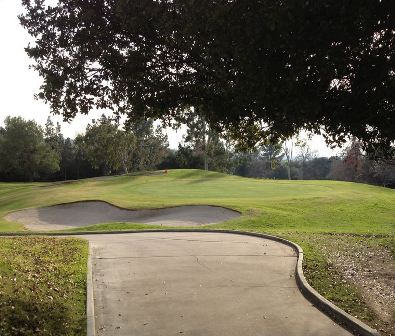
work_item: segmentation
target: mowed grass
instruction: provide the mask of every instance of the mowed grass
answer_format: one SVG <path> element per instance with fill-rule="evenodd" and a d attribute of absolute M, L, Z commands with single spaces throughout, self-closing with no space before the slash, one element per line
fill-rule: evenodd
<path fill-rule="evenodd" d="M 0 184 L 0 231 L 20 231 L 24 229 L 20 224 L 7 222 L 4 217 L 7 213 L 23 208 L 44 206 L 82 200 L 103 200 L 119 206 L 132 209 L 204 204 L 223 206 L 241 211 L 242 217 L 222 223 L 203 227 L 207 229 L 224 229 L 263 232 L 281 236 L 300 244 L 305 251 L 305 260 L 304 269 L 308 280 L 320 293 L 351 314 L 360 318 L 375 328 L 388 327 L 368 304 L 355 284 L 345 280 L 343 276 L 327 257 L 331 253 L 338 253 L 338 243 L 353 245 L 356 240 L 366 242 L 374 250 L 385 249 L 395 251 L 395 190 L 355 183 L 331 181 L 294 181 L 251 179 L 198 170 L 171 170 L 166 174 L 154 174 L 87 179 L 79 181 L 66 183 Z M 72 231 L 126 230 L 154 229 L 160 227 L 133 223 L 102 223 L 84 228 L 79 228 Z M 326 253 L 322 250 L 324 244 Z"/>
<path fill-rule="evenodd" d="M 326 232 L 372 234 L 387 234 L 395 232 L 395 190 L 362 184 L 331 181 L 295 181 L 250 179 L 211 172 L 207 173 L 199 170 L 171 170 L 166 174 L 129 176 L 89 179 L 68 183 L 9 184 L 0 182 L 0 231 L 13 231 L 24 230 L 20 224 L 7 222 L 3 217 L 9 212 L 28 207 L 37 207 L 81 200 L 104 200 L 119 206 L 133 209 L 142 208 L 153 208 L 187 204 L 205 204 L 225 206 L 241 211 L 243 216 L 227 223 L 214 226 L 238 229 L 253 229 L 273 233 L 278 233 L 294 231 L 301 232 Z"/>
<path fill-rule="evenodd" d="M 38 335 L 47 336 L 58 335 L 81 336 L 86 335 L 86 286 L 87 242 L 83 240 L 71 239 L 61 239 L 38 237 L 22 237 L 0 238 L 0 335 L 5 336 L 11 336 L 18 335 L 23 336 Z"/>

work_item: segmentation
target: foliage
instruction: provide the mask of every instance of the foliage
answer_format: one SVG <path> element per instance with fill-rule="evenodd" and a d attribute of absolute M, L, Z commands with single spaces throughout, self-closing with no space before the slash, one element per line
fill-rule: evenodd
<path fill-rule="evenodd" d="M 38 178 L 42 174 L 50 174 L 59 170 L 59 158 L 58 153 L 54 150 L 44 141 L 43 130 L 33 121 L 26 121 L 19 117 L 7 117 L 5 120 L 5 127 L 0 130 L 0 175 L 2 179 L 7 179 L 23 181 L 32 181 Z"/>
<path fill-rule="evenodd" d="M 117 122 L 103 115 L 100 119 L 94 120 L 88 125 L 84 134 L 77 135 L 75 139 L 64 138 L 59 122 L 55 127 L 50 117 L 46 122 L 44 131 L 33 121 L 25 121 L 19 118 L 6 118 L 6 128 L 0 130 L 0 150 L 4 159 L 0 161 L 0 179 L 7 180 L 59 180 L 76 179 L 104 175 L 115 174 L 154 169 L 164 161 L 168 152 L 168 145 L 167 136 L 160 125 L 154 128 L 152 120 L 129 122 L 125 129 L 121 129 Z"/>
<path fill-rule="evenodd" d="M 187 167 L 202 168 L 206 170 L 210 170 L 224 172 L 229 172 L 231 169 L 231 152 L 228 148 L 226 140 L 222 139 L 219 133 L 209 125 L 198 109 L 194 111 L 190 110 L 187 115 L 186 120 L 187 131 L 183 138 L 183 143 L 179 147 L 180 155 L 183 162 L 181 167 Z"/>
<path fill-rule="evenodd" d="M 128 131 L 135 135 L 135 150 L 132 156 L 130 165 L 131 171 L 136 171 L 153 170 L 158 166 L 165 157 L 168 146 L 168 140 L 167 136 L 164 132 L 162 126 L 159 125 L 154 129 L 154 121 L 151 119 L 146 120 L 142 119 L 136 119 L 138 120 L 129 121 L 126 126 Z"/>
<path fill-rule="evenodd" d="M 282 179 L 286 178 L 283 159 L 285 154 L 283 152 L 281 144 L 275 144 L 267 143 L 257 148 L 254 151 L 235 153 L 234 156 L 233 164 L 234 174 L 247 177 Z"/>
<path fill-rule="evenodd" d="M 103 115 L 102 115 L 100 119 L 87 126 L 86 132 L 83 138 L 83 151 L 84 155 L 94 168 L 99 169 L 103 175 L 109 175 L 114 172 L 116 172 L 123 168 L 124 172 L 128 173 L 128 166 L 130 162 L 134 148 L 135 138 L 133 134 L 119 129 L 119 125 Z"/>
<path fill-rule="evenodd" d="M 317 157 L 319 158 L 313 158 L 305 163 L 304 172 L 304 178 L 308 179 L 315 180 L 329 179 L 329 177 L 333 161 L 338 160 L 335 158 Z"/>
<path fill-rule="evenodd" d="M 46 336 L 59 335 L 80 336 L 86 334 L 86 315 L 85 311 L 86 289 L 87 241 L 72 239 L 61 239 L 38 237 L 29 237 L 7 238 L 2 237 L 0 241 L 0 328 L 2 336 L 30 336 L 37 335 Z"/>
<path fill-rule="evenodd" d="M 270 168 L 270 169 L 274 170 L 279 166 L 280 166 L 282 161 L 285 154 L 283 152 L 281 143 L 268 143 L 260 147 L 261 156 L 268 164 Z"/>
<path fill-rule="evenodd" d="M 354 139 L 348 147 L 344 150 L 341 160 L 340 158 L 332 161 L 332 167 L 329 176 L 330 178 L 338 180 L 361 182 L 377 184 L 384 186 L 395 187 L 395 159 L 377 160 L 373 160 L 368 156 L 363 154 L 361 142 Z"/>
<path fill-rule="evenodd" d="M 286 160 L 286 164 L 287 168 L 288 179 L 291 180 L 291 165 L 293 160 L 295 145 L 293 139 L 290 139 L 283 143 L 283 149 Z"/>
<path fill-rule="evenodd" d="M 88 113 L 93 107 L 114 109 L 117 114 L 125 113 L 132 119 L 141 117 L 167 120 L 172 117 L 182 118 L 182 110 L 189 106 L 199 107 L 209 123 L 227 131 L 236 139 L 250 147 L 258 141 L 270 139 L 274 141 L 295 135 L 303 128 L 319 133 L 324 130 L 330 142 L 343 142 L 350 133 L 359 138 L 370 151 L 382 148 L 389 150 L 394 137 L 394 24 L 395 20 L 392 0 L 354 1 L 308 1 L 303 3 L 288 1 L 175 1 L 171 0 L 157 1 L 105 1 L 59 0 L 56 6 L 47 6 L 43 0 L 23 0 L 25 12 L 20 18 L 21 23 L 36 41 L 25 49 L 35 63 L 34 68 L 45 79 L 38 96 L 51 104 L 52 110 L 68 119 L 72 118 L 78 113 Z"/>
<path fill-rule="evenodd" d="M 73 141 L 69 138 L 65 139 L 61 131 L 61 126 L 59 122 L 55 126 L 50 117 L 48 117 L 45 126 L 44 133 L 44 137 L 45 141 L 57 154 L 60 158 L 60 168 L 57 172 L 50 174 L 40 176 L 41 179 L 45 179 L 66 180 L 71 176 L 75 175 L 74 166 L 76 159 L 75 147 Z"/>
<path fill-rule="evenodd" d="M 196 169 L 200 169 L 205 166 L 204 165 L 203 157 L 201 155 L 197 155 L 191 147 L 184 144 L 179 144 L 178 147 L 176 155 L 176 160 L 179 166 L 178 168 Z"/>
<path fill-rule="evenodd" d="M 76 155 L 74 145 L 73 147 L 73 142 L 70 138 L 66 138 L 62 144 L 61 153 L 60 151 L 61 157 L 61 173 L 64 180 L 67 180 L 69 177 L 73 172 L 73 166 Z"/>
<path fill-rule="evenodd" d="M 300 170 L 300 179 L 304 179 L 304 173 L 306 162 L 311 161 L 314 156 L 315 155 L 312 150 L 309 144 L 307 139 L 299 138 L 298 138 L 296 142 L 296 147 L 298 147 L 299 151 Z"/>
<path fill-rule="evenodd" d="M 63 136 L 61 132 L 61 127 L 59 122 L 55 127 L 50 117 L 48 117 L 45 125 L 44 134 L 44 138 L 46 143 L 50 145 L 52 149 L 58 153 L 62 152 L 61 151 L 64 140 Z"/>
<path fill-rule="evenodd" d="M 212 127 L 198 114 L 191 112 L 188 116 L 187 132 L 177 150 L 169 148 L 168 139 L 163 127 L 159 124 L 155 127 L 154 120 L 130 120 L 121 128 L 117 122 L 104 116 L 88 125 L 85 134 L 77 135 L 75 139 L 64 138 L 59 123 L 55 126 L 49 117 L 44 132 L 33 121 L 38 133 L 28 132 L 13 135 L 17 140 L 5 141 L 5 128 L 0 130 L 0 146 L 7 154 L 0 163 L 0 179 L 11 181 L 23 180 L 52 181 L 68 180 L 159 169 L 196 168 L 207 168 L 212 171 L 225 172 L 247 177 L 275 179 L 329 179 L 362 182 L 391 187 L 395 187 L 395 167 L 393 159 L 375 159 L 363 152 L 361 143 L 355 139 L 340 157 L 324 158 L 316 158 L 307 141 L 299 138 L 289 140 L 283 143 L 266 142 L 250 151 L 242 151 L 232 144 L 229 139 Z M 44 162 L 51 165 L 51 157 L 60 164 L 56 171 L 41 168 L 37 170 L 37 160 L 44 154 Z M 37 141 L 41 142 L 40 150 L 34 152 L 31 148 L 37 145 Z M 12 162 L 19 169 L 11 169 L 6 162 Z M 30 123 L 23 121 L 17 128 L 21 129 Z M 21 163 L 21 152 L 26 156 L 25 161 Z M 40 133 L 39 139 L 34 137 Z M 18 143 L 19 149 L 14 149 Z"/>

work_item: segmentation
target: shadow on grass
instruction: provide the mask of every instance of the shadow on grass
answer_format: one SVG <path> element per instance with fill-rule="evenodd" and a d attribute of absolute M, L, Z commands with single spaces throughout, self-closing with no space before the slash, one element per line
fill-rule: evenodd
<path fill-rule="evenodd" d="M 229 176 L 227 175 L 222 173 L 199 170 L 191 170 L 184 174 L 179 176 L 179 179 L 190 179 L 192 180 L 188 182 L 191 184 L 195 184 L 205 182 L 208 180 L 212 181 L 216 179 L 221 179 Z"/>
<path fill-rule="evenodd" d="M 72 314 L 67 307 L 58 300 L 52 301 L 50 297 L 48 302 L 35 302 L 30 298 L 24 298 L 24 299 L 0 295 L 1 304 L 0 307 L 0 328 L 2 336 L 31 336 L 36 335 L 45 336 L 60 335 L 81 336 L 86 335 L 86 316 L 78 316 L 78 325 L 70 325 L 70 321 L 73 320 L 70 316 Z"/>

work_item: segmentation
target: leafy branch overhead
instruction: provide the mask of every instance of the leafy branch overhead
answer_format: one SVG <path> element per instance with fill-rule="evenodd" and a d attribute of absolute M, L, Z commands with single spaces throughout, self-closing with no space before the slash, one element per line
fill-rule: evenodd
<path fill-rule="evenodd" d="M 220 1 L 209 0 L 189 1 L 184 0 L 98 1 L 76 0 L 59 0 L 56 6 L 47 6 L 44 0 L 22 0 L 26 11 L 20 18 L 21 23 L 35 39 L 35 43 L 25 49 L 35 62 L 34 66 L 44 80 L 39 97 L 50 103 L 53 111 L 70 119 L 95 107 L 112 109 L 117 114 L 125 114 L 132 118 L 138 117 L 182 120 L 185 107 L 198 107 L 207 121 L 217 129 L 225 131 L 235 139 L 247 146 L 252 146 L 260 139 L 280 140 L 296 134 L 303 128 L 318 133 L 324 130 L 330 143 L 341 143 L 349 135 L 359 138 L 366 150 L 375 151 L 388 150 L 395 139 L 394 115 L 395 75 L 394 63 L 395 17 L 392 0 L 354 1 L 319 0 L 315 1 L 240 0 Z"/>

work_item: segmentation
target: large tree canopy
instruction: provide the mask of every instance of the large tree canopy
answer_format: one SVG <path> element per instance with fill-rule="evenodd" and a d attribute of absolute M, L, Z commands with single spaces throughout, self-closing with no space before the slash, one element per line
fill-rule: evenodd
<path fill-rule="evenodd" d="M 313 1 L 271 0 L 59 0 L 56 6 L 47 6 L 44 0 L 23 0 L 26 11 L 20 18 L 22 24 L 36 40 L 27 50 L 44 82 L 38 97 L 50 102 L 53 111 L 69 119 L 80 113 L 87 113 L 94 107 L 113 109 L 115 113 L 126 114 L 130 117 L 161 118 L 165 120 L 181 118 L 184 107 L 197 106 L 211 124 L 221 130 L 226 130 L 240 141 L 250 145 L 263 138 L 276 140 L 293 135 L 303 128 L 316 132 L 324 131 L 333 143 L 342 141 L 348 135 L 355 136 L 371 149 L 388 148 L 395 137 L 394 97 L 395 93 L 395 13 L 392 0 L 317 0 Z"/>

